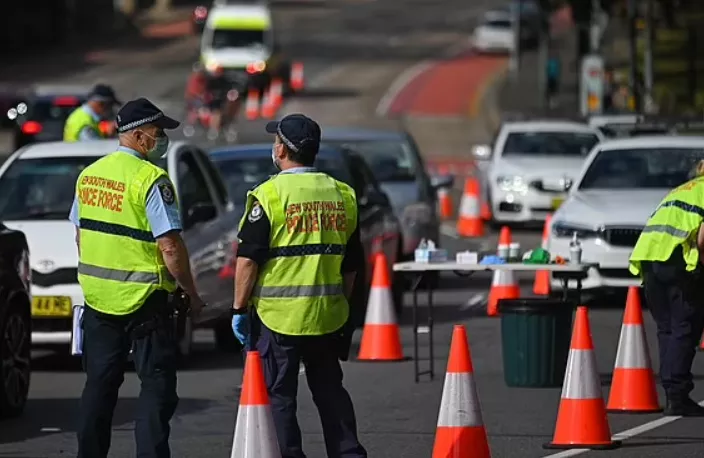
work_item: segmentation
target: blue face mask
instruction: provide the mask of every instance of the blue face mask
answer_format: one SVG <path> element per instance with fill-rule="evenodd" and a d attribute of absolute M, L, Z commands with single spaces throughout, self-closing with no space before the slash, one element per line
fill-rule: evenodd
<path fill-rule="evenodd" d="M 151 149 L 146 152 L 146 158 L 152 162 L 156 162 L 160 160 L 167 151 L 169 144 L 169 139 L 167 135 L 162 135 L 157 137 L 149 137 L 155 140 L 155 144 Z"/>

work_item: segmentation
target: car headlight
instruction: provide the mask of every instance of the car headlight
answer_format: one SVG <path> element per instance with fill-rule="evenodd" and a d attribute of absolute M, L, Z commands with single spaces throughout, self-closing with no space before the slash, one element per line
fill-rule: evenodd
<path fill-rule="evenodd" d="M 211 59 L 210 59 L 206 61 L 205 66 L 206 70 L 209 72 L 214 72 L 220 65 L 218 61 Z"/>
<path fill-rule="evenodd" d="M 568 223 L 562 221 L 558 221 L 552 224 L 551 229 L 552 234 L 557 237 L 572 237 L 576 232 L 579 239 L 592 239 L 601 237 L 603 231 L 600 229 L 595 229 Z"/>
<path fill-rule="evenodd" d="M 528 191 L 528 185 L 521 176 L 498 176 L 497 179 L 497 184 L 500 190 L 507 192 L 512 192 L 524 194 Z"/>

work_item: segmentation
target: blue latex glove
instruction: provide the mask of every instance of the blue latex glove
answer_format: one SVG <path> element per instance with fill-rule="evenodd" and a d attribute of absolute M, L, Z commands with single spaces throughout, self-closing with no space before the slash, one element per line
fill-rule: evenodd
<path fill-rule="evenodd" d="M 233 315 L 232 320 L 232 329 L 235 336 L 241 344 L 242 344 L 247 348 L 249 345 L 249 314 L 242 314 L 240 315 Z"/>

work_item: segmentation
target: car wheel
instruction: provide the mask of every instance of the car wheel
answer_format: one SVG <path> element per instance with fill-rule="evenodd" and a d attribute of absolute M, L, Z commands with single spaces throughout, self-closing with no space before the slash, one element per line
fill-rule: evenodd
<path fill-rule="evenodd" d="M 225 319 L 220 319 L 214 328 L 215 340 L 216 348 L 220 351 L 228 353 L 233 353 L 242 350 L 242 345 L 234 335 L 232 329 L 230 320 Z"/>
<path fill-rule="evenodd" d="M 27 295 L 19 289 L 9 290 L 0 287 L 0 306 L 5 309 L 0 311 L 0 417 L 14 417 L 21 414 L 26 404 L 30 383 L 31 322 Z"/>

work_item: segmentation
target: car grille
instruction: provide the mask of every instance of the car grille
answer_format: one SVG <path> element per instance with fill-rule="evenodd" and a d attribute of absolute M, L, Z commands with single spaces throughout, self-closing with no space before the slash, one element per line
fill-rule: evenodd
<path fill-rule="evenodd" d="M 77 268 L 62 268 L 49 273 L 40 273 L 32 269 L 32 283 L 38 286 L 44 287 L 48 287 L 56 285 L 69 284 L 74 284 L 78 282 L 77 275 Z"/>
<path fill-rule="evenodd" d="M 642 231 L 642 228 L 624 227 L 607 227 L 604 231 L 604 239 L 609 245 L 620 247 L 634 247 Z"/>
<path fill-rule="evenodd" d="M 564 185 L 559 185 L 552 183 L 547 184 L 542 180 L 534 180 L 529 183 L 529 186 L 536 190 L 544 193 L 555 194 L 563 194 L 566 190 Z"/>
<path fill-rule="evenodd" d="M 243 83 L 247 81 L 247 75 L 245 71 L 240 69 L 227 69 L 224 73 L 225 78 L 232 83 Z"/>

